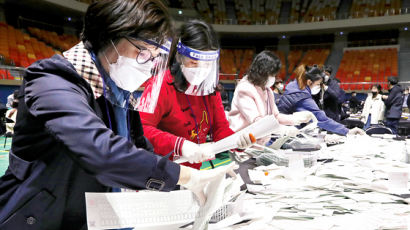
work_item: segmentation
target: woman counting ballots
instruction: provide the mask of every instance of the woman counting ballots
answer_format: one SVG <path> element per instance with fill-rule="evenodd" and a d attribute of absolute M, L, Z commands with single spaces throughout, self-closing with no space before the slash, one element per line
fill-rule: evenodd
<path fill-rule="evenodd" d="M 234 133 L 229 127 L 225 114 L 219 91 L 217 87 L 219 75 L 219 43 L 215 32 L 211 26 L 201 20 L 192 20 L 181 26 L 178 36 L 174 42 L 176 47 L 171 55 L 171 69 L 166 72 L 156 107 L 154 113 L 140 113 L 145 135 L 152 144 L 156 153 L 164 155 L 171 153 L 171 159 L 176 160 L 182 157 L 188 161 L 185 165 L 199 169 L 203 162 L 214 157 L 212 153 L 205 152 L 199 145 L 206 142 L 208 134 L 211 141 L 218 141 Z M 249 135 L 242 134 L 238 140 L 238 148 L 246 148 L 252 144 Z M 141 103 L 145 103 L 147 97 L 151 94 L 154 84 L 151 80 L 141 97 Z"/>
<path fill-rule="evenodd" d="M 293 126 L 308 122 L 312 119 L 313 114 L 307 111 L 295 113 L 291 115 L 287 115 L 279 113 L 275 101 L 275 97 L 271 88 L 274 84 L 276 80 L 276 75 L 281 67 L 280 59 L 271 51 L 263 51 L 254 58 L 247 74 L 238 84 L 235 90 L 232 101 L 231 110 L 228 114 L 228 119 L 230 123 L 230 127 L 235 131 L 239 131 L 263 117 L 269 115 L 274 115 L 273 123 L 275 123 L 275 130 L 272 130 L 273 133 L 287 135 L 295 135 L 298 133 L 298 129 Z M 271 139 L 269 137 L 259 139 L 258 144 L 265 144 Z"/>
<path fill-rule="evenodd" d="M 202 203 L 206 200 L 202 189 L 208 182 L 232 172 L 233 164 L 205 172 L 178 165 L 164 157 L 152 153 L 152 147 L 142 135 L 142 127 L 135 106 L 132 92 L 151 76 L 152 66 L 160 66 L 162 57 L 167 55 L 158 45 L 172 35 L 171 21 L 166 9 L 158 0 L 102 0 L 90 5 L 86 12 L 81 42 L 62 56 L 58 55 L 37 62 L 27 68 L 19 96 L 20 100 L 14 137 L 10 153 L 10 163 L 5 175 L 0 178 L 0 229 L 86 229 L 85 192 L 109 192 L 114 186 L 137 190 L 144 189 L 171 191 L 179 184 L 194 192 Z M 158 69 L 155 80 L 160 81 L 161 73 Z"/>
<path fill-rule="evenodd" d="M 321 111 L 311 96 L 320 92 L 322 82 L 325 77 L 323 70 L 317 66 L 309 66 L 301 65 L 295 70 L 296 78 L 286 86 L 286 90 L 282 96 L 278 105 L 278 108 L 281 113 L 290 114 L 299 111 L 310 111 L 315 115 L 318 121 L 318 125 L 320 128 L 330 132 L 342 135 L 353 134 L 364 134 L 364 131 L 358 128 L 348 129 L 343 125 L 327 117 L 322 109 Z"/>

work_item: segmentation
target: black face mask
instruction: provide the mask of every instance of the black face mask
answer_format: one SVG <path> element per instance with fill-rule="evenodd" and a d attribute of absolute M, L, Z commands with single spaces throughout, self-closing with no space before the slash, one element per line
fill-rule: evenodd
<path fill-rule="evenodd" d="M 373 92 L 372 90 L 372 93 L 373 97 L 377 96 L 377 92 Z"/>

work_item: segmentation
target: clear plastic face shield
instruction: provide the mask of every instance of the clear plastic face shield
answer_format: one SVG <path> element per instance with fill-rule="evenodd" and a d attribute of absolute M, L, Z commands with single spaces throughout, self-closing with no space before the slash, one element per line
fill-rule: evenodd
<path fill-rule="evenodd" d="M 153 41 L 149 40 L 147 42 L 153 45 L 158 47 L 158 54 L 153 61 L 151 71 L 151 77 L 150 82 L 148 86 L 145 90 L 147 91 L 144 98 L 138 104 L 138 110 L 142 112 L 150 113 L 154 113 L 155 109 L 159 96 L 165 73 L 168 69 L 168 65 L 169 53 L 171 45 L 171 40 L 167 40 L 166 42 L 161 45 Z"/>
<path fill-rule="evenodd" d="M 188 82 L 188 87 L 184 94 L 198 96 L 203 96 L 208 95 L 214 93 L 216 87 L 219 79 L 219 50 L 203 51 L 197 50 L 186 46 L 182 43 L 178 41 L 177 50 L 177 60 L 181 65 L 181 69 L 183 74 L 185 78 Z"/>
<path fill-rule="evenodd" d="M 109 77 L 104 77 L 104 96 L 114 105 L 123 108 L 133 110 L 137 110 L 145 112 L 153 113 L 159 94 L 164 74 L 166 70 L 169 53 L 170 42 L 168 41 L 163 44 L 159 44 L 152 40 L 128 38 L 125 38 L 128 43 L 134 47 L 137 54 L 124 56 L 120 53 L 114 43 L 112 44 L 118 56 L 116 62 L 109 64 Z M 150 100 L 150 106 L 141 106 L 137 99 L 140 92 L 138 92 L 141 85 L 149 79 L 152 81 Z M 134 58 L 128 57 L 133 56 Z"/>

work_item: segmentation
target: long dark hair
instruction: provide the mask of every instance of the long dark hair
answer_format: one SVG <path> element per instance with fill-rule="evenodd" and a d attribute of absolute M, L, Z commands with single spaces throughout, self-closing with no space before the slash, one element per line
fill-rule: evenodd
<path fill-rule="evenodd" d="M 166 7 L 162 4 L 160 0 L 101 0 L 90 5 L 87 10 L 84 19 L 84 24 L 81 39 L 84 43 L 86 48 L 91 50 L 97 53 L 106 47 L 111 41 L 115 42 L 124 37 L 129 37 L 150 39 L 154 39 L 161 43 L 166 39 L 173 36 L 172 22 Z"/>
<path fill-rule="evenodd" d="M 279 58 L 272 52 L 267 50 L 265 50 L 258 54 L 253 60 L 248 72 L 248 78 L 249 82 L 256 86 L 258 86 L 264 88 L 270 76 L 277 74 L 281 67 L 281 63 Z"/>
<path fill-rule="evenodd" d="M 170 54 L 170 70 L 174 80 L 172 83 L 177 90 L 183 92 L 187 89 L 188 83 L 185 77 L 182 72 L 181 63 L 177 59 L 177 55 L 176 46 L 179 40 L 186 46 L 198 50 L 206 51 L 207 50 L 217 50 L 220 48 L 218 38 L 212 26 L 203 21 L 199 20 L 191 20 L 186 23 L 182 25 L 179 31 L 177 36 L 173 40 L 173 42 Z M 216 91 L 220 91 L 222 89 L 217 86 Z"/>

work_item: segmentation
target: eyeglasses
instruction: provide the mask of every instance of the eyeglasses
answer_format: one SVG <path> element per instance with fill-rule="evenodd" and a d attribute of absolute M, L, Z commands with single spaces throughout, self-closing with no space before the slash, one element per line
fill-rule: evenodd
<path fill-rule="evenodd" d="M 128 41 L 135 47 L 139 50 L 139 52 L 136 58 L 137 63 L 142 64 L 144 64 L 151 60 L 155 59 L 154 58 L 151 52 L 151 51 L 144 47 L 140 47 L 135 44 L 129 40 L 130 39 L 126 37 L 124 38 Z"/>

